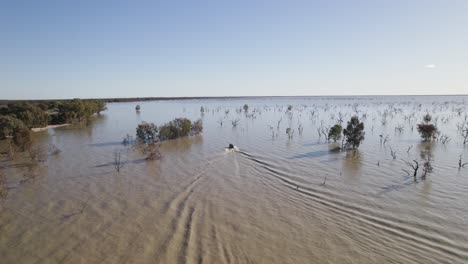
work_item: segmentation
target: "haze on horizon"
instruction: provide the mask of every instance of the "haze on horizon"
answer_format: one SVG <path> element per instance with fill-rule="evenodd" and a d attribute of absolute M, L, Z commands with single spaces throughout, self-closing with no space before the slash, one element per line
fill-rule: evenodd
<path fill-rule="evenodd" d="M 0 99 L 30 99 L 63 98 L 215 96 L 342 95 L 467 94 L 468 87 L 468 1 L 449 0 L 379 1 L 134 1 L 45 1 L 3 1 L 0 5 Z"/>

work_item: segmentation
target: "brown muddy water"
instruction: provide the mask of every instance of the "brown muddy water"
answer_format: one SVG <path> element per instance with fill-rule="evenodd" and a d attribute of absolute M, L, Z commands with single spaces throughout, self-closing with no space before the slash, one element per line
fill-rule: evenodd
<path fill-rule="evenodd" d="M 109 110 L 94 119 L 88 127 L 63 127 L 35 133 L 35 145 L 55 144 L 62 151 L 36 166 L 30 166 L 28 158 L 20 155 L 10 162 L 2 155 L 3 195 L 0 199 L 0 263 L 468 263 L 468 166 L 458 169 L 459 156 L 468 163 L 468 147 L 464 147 L 458 124 L 466 123 L 467 97 L 442 97 L 333 97 L 230 99 L 143 102 L 141 113 L 135 113 L 135 103 L 113 103 L 108 105 Z M 126 150 L 120 141 L 128 133 L 134 135 L 136 125 L 142 121 L 162 123 L 177 117 L 202 118 L 204 123 L 203 135 L 162 143 L 163 160 L 146 162 L 138 151 Z M 341 111 L 345 123 L 356 110 L 361 117 L 365 116 L 366 138 L 357 153 L 336 151 L 337 143 L 330 143 L 318 135 L 317 128 L 334 125 Z M 427 112 L 431 113 L 440 131 L 451 139 L 447 142 L 422 143 L 415 127 Z M 434 171 L 423 180 L 418 176 L 417 182 L 401 169 L 410 170 L 405 161 L 422 161 L 421 153 L 430 157 Z M 113 167 L 114 150 L 123 150 L 126 163 L 118 174 Z M 226 152 L 223 148 L 231 142 L 240 148 L 238 152 Z M 249 115 L 237 110 L 245 104 L 249 104 Z M 292 140 L 285 133 L 288 126 L 295 131 Z M 380 135 L 391 139 L 383 145 Z M 390 150 L 396 151 L 396 160 L 391 155 Z M 240 122 L 233 128 L 232 119 Z M 288 105 L 294 106 L 290 112 L 286 111 Z M 297 132 L 300 124 L 304 133 Z M 206 113 L 199 113 L 202 105 Z M 403 127 L 401 132 L 394 128 Z"/>

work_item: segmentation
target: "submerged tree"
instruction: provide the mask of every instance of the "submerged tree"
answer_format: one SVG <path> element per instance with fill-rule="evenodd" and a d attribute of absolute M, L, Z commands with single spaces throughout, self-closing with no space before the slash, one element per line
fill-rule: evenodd
<path fill-rule="evenodd" d="M 343 127 L 339 124 L 337 124 L 330 128 L 330 129 L 328 133 L 328 139 L 332 139 L 335 142 L 341 138 L 342 128 Z"/>
<path fill-rule="evenodd" d="M 203 132 L 203 123 L 201 119 L 198 120 L 194 122 L 193 123 L 191 127 L 191 135 L 195 135 L 199 134 Z"/>
<path fill-rule="evenodd" d="M 435 138 L 438 132 L 437 127 L 434 125 L 429 123 L 432 119 L 432 117 L 428 114 L 426 114 L 423 118 L 423 123 L 417 125 L 417 128 L 418 132 L 425 142 L 426 141 L 430 141 Z"/>
<path fill-rule="evenodd" d="M 148 144 L 153 143 L 159 140 L 159 130 L 157 126 L 153 123 L 142 122 L 142 123 L 138 125 L 136 129 L 137 139 L 141 141 L 143 143 Z"/>
<path fill-rule="evenodd" d="M 0 116 L 0 140 L 6 139 L 8 145 L 7 154 L 10 159 L 13 159 L 16 151 L 24 151 L 28 149 L 31 145 L 31 133 L 28 127 L 20 120 L 14 117 L 10 116 Z"/>
<path fill-rule="evenodd" d="M 177 118 L 159 127 L 152 123 L 143 122 L 139 124 L 136 130 L 137 134 L 137 138 L 141 143 L 148 144 L 168 140 L 170 140 L 182 137 L 191 136 L 199 134 L 203 131 L 203 123 L 201 119 L 198 120 L 192 123 L 192 121 L 186 118 Z"/>
<path fill-rule="evenodd" d="M 125 163 L 122 159 L 122 155 L 121 151 L 115 151 L 114 154 L 114 163 L 113 163 L 115 170 L 119 173 L 121 169 L 125 164 Z"/>
<path fill-rule="evenodd" d="M 346 146 L 347 148 L 352 147 L 350 148 L 356 149 L 358 148 L 365 137 L 364 127 L 364 123 L 359 121 L 359 119 L 357 116 L 353 116 L 349 122 L 348 120 L 347 127 L 343 130 L 344 140 L 346 140 Z"/>

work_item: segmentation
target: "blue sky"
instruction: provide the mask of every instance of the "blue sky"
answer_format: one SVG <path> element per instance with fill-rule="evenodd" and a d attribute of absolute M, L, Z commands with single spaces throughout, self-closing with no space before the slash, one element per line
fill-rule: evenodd
<path fill-rule="evenodd" d="M 468 94 L 468 1 L 445 0 L 299 1 L 221 1 L 84 1 L 27 1 L 0 1 L 0 99 L 125 97 L 162 96 L 350 95 L 375 94 Z"/>

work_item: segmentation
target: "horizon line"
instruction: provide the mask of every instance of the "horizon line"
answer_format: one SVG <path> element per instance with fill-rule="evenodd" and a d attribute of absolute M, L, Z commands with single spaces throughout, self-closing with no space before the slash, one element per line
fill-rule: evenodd
<path fill-rule="evenodd" d="M 31 101 L 35 102 L 42 101 L 63 101 L 76 99 L 87 100 L 98 100 L 111 101 L 115 100 L 138 101 L 142 100 L 143 101 L 171 100 L 186 100 L 209 99 L 237 99 L 268 98 L 289 98 L 312 97 L 380 97 L 395 97 L 426 96 L 432 97 L 433 96 L 468 96 L 468 94 L 397 94 L 393 95 L 387 94 L 380 95 L 374 94 L 367 94 L 365 95 L 261 95 L 251 96 L 247 95 L 239 96 L 167 96 L 157 97 L 153 96 L 135 97 L 103 97 L 99 98 L 85 97 L 65 98 L 57 99 L 59 98 L 51 99 L 0 99 L 0 103 L 9 102 L 24 102 Z"/>

